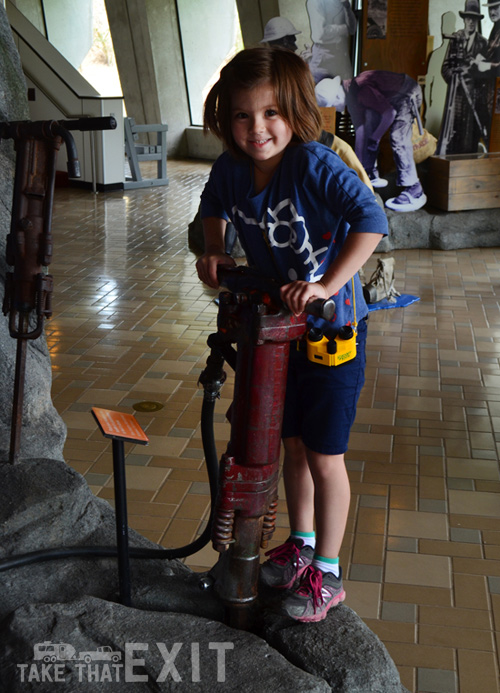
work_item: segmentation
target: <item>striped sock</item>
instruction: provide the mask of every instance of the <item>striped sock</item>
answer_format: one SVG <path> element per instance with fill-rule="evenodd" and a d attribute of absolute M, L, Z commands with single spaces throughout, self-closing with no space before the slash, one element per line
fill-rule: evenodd
<path fill-rule="evenodd" d="M 305 545 L 315 548 L 315 532 L 309 532 L 291 531 L 291 537 L 299 539 L 303 541 Z"/>
<path fill-rule="evenodd" d="M 315 568 L 325 573 L 329 572 L 334 574 L 338 578 L 340 574 L 339 565 L 339 558 L 329 558 L 321 556 L 315 554 L 313 558 L 312 565 Z"/>

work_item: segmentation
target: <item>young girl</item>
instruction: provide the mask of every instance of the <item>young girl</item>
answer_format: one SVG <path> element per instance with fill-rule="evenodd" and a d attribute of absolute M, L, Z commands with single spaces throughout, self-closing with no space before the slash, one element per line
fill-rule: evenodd
<path fill-rule="evenodd" d="M 206 100 L 204 120 L 205 130 L 214 132 L 228 148 L 215 163 L 201 199 L 206 251 L 196 264 L 199 278 L 210 287 L 217 288 L 217 265 L 232 263 L 225 253 L 224 234 L 228 219 L 235 225 L 249 264 L 282 282 L 281 297 L 293 313 L 300 314 L 311 299 L 334 297 L 336 314 L 330 323 L 315 320 L 331 332 L 350 324 L 357 330 L 357 354 L 354 359 L 335 367 L 309 361 L 305 349 L 291 349 L 282 434 L 285 453 L 283 470 L 291 533 L 286 543 L 268 553 L 269 558 L 261 567 L 261 581 L 267 585 L 292 591 L 286 593 L 282 608 L 291 617 L 302 622 L 322 620 L 329 609 L 345 599 L 338 558 L 348 515 L 350 488 L 344 461 L 350 431 L 364 377 L 367 309 L 357 271 L 368 259 L 387 230 L 386 216 L 367 186 L 330 149 L 316 142 L 321 130 L 321 116 L 316 105 L 313 80 L 306 64 L 292 52 L 271 46 L 243 50 L 225 66 Z"/>

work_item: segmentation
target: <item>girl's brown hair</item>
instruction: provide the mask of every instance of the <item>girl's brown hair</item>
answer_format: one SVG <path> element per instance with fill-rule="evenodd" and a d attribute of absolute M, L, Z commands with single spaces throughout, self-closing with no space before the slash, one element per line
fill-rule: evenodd
<path fill-rule="evenodd" d="M 241 51 L 222 69 L 219 79 L 207 96 L 204 109 L 204 132 L 212 131 L 223 142 L 233 155 L 243 155 L 232 137 L 231 124 L 231 101 L 234 91 L 238 89 L 250 90 L 261 85 L 270 83 L 275 93 L 280 116 L 286 121 L 293 131 L 293 142 L 306 142 L 318 139 L 321 132 L 321 117 L 316 101 L 313 78 L 306 63 L 292 51 L 278 47 L 258 47 Z"/>

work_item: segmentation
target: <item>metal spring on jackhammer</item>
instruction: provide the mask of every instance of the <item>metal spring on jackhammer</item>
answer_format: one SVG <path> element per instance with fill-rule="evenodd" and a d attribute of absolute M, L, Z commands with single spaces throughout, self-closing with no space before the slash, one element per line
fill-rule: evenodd
<path fill-rule="evenodd" d="M 262 532 L 261 539 L 261 548 L 265 549 L 268 545 L 268 543 L 274 533 L 275 529 L 276 520 L 277 512 L 278 498 L 275 498 L 271 503 L 269 507 L 268 511 L 264 517 L 263 522 Z"/>
<path fill-rule="evenodd" d="M 227 550 L 229 544 L 233 543 L 233 528 L 235 512 L 234 509 L 226 510 L 217 509 L 214 519 L 212 534 L 213 545 L 215 550 L 221 552 Z"/>

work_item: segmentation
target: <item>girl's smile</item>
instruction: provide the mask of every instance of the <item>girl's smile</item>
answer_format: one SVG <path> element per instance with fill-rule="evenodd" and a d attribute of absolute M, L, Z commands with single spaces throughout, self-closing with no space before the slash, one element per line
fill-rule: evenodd
<path fill-rule="evenodd" d="M 254 161 L 256 168 L 271 175 L 280 161 L 286 148 L 292 139 L 293 132 L 290 126 L 280 115 L 273 88 L 267 83 L 250 90 L 241 89 L 236 90 L 232 98 L 231 127 L 233 137 L 238 147 Z"/>

